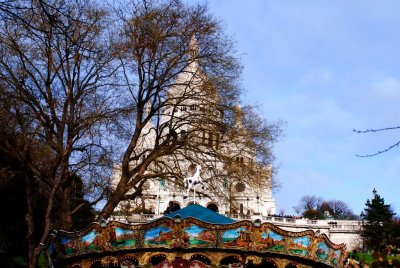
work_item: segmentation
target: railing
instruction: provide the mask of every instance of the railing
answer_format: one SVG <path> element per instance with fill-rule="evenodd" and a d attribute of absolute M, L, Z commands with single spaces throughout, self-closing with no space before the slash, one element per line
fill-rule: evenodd
<path fill-rule="evenodd" d="M 245 214 L 225 214 L 225 216 L 230 218 L 240 220 L 247 219 L 251 219 L 251 215 Z"/>
<path fill-rule="evenodd" d="M 111 216 L 109 220 L 113 220 L 122 222 L 133 223 L 145 223 L 160 217 L 163 215 L 147 214 L 133 214 L 129 216 L 125 216 L 115 215 Z"/>
<path fill-rule="evenodd" d="M 362 227 L 359 221 L 353 221 L 339 220 L 335 221 L 329 220 L 310 220 L 302 218 L 283 217 L 271 216 L 254 215 L 242 214 L 225 214 L 225 216 L 229 217 L 235 220 L 249 220 L 253 221 L 259 218 L 263 222 L 269 222 L 274 223 L 278 225 L 295 227 L 298 226 L 309 226 L 312 228 L 328 228 L 334 230 L 358 230 Z M 109 220 L 115 220 L 123 222 L 132 223 L 144 223 L 158 218 L 164 215 L 148 214 L 133 214 L 129 216 L 111 216 Z"/>

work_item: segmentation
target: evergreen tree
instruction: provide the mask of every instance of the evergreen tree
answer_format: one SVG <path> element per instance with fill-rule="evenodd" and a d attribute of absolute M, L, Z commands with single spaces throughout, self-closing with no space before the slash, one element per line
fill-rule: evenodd
<path fill-rule="evenodd" d="M 363 225 L 362 236 L 364 240 L 364 246 L 369 249 L 377 251 L 381 251 L 385 249 L 390 243 L 392 239 L 391 234 L 391 227 L 394 214 L 390 206 L 384 202 L 384 198 L 380 197 L 375 189 L 373 190 L 374 198 L 371 200 L 368 199 L 366 203 L 365 214 L 365 224 Z"/>

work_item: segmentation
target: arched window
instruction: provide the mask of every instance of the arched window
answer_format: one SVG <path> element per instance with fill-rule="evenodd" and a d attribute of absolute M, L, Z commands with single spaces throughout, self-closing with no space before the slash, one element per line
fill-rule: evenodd
<path fill-rule="evenodd" d="M 168 206 L 165 212 L 164 213 L 164 214 L 168 214 L 175 211 L 180 210 L 181 208 L 180 204 L 176 201 L 169 201 Z"/>
<path fill-rule="evenodd" d="M 211 203 L 207 205 L 207 208 L 215 212 L 216 212 L 220 211 L 218 209 L 218 207 L 215 203 Z"/>
<path fill-rule="evenodd" d="M 174 201 L 172 201 L 172 207 L 173 211 L 180 210 L 181 208 L 180 204 L 178 202 Z"/>

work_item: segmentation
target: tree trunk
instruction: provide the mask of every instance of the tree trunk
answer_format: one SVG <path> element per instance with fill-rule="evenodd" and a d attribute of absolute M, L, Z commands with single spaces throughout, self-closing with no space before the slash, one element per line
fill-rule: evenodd
<path fill-rule="evenodd" d="M 28 243 L 28 264 L 29 268 L 36 268 L 37 260 L 38 256 L 36 256 L 35 251 L 36 250 L 35 246 L 34 233 L 33 235 L 34 229 L 34 217 L 33 198 L 30 179 L 29 176 L 25 175 L 25 180 L 26 184 L 25 184 L 27 208 L 26 213 L 25 219 L 27 227 L 27 235 L 26 235 Z"/>
<path fill-rule="evenodd" d="M 63 199 L 61 203 L 61 217 L 60 228 L 64 230 L 70 231 L 72 227 L 73 223 L 72 220 L 72 216 L 71 203 L 70 205 L 71 199 L 71 191 L 70 187 L 66 189 L 65 189 L 63 193 Z"/>
<path fill-rule="evenodd" d="M 119 203 L 119 200 L 116 198 L 111 197 L 111 198 L 106 204 L 103 208 L 102 210 L 97 217 L 96 221 L 103 219 L 108 219 L 116 207 Z"/>

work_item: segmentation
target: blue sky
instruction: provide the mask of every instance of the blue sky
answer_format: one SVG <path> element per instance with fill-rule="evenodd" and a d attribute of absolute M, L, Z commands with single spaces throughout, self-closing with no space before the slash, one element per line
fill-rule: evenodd
<path fill-rule="evenodd" d="M 364 129 L 400 126 L 400 28 L 400 1 L 354 1 L 335 0 L 323 1 L 211 0 L 207 2 L 212 13 L 223 21 L 227 35 L 233 36 L 244 67 L 242 84 L 246 92 L 243 102 L 260 104 L 260 112 L 264 118 L 271 121 L 281 119 L 287 122 L 283 138 L 274 148 L 279 168 L 278 180 L 283 187 L 275 194 L 278 210 L 284 210 L 285 214 L 295 214 L 292 209 L 303 195 L 316 195 L 324 198 L 341 200 L 347 203 L 356 214 L 360 214 L 367 198 L 371 198 L 373 187 L 400 214 L 400 189 L 399 185 L 400 163 L 399 148 L 373 158 L 358 158 L 355 154 L 369 154 L 385 148 L 400 140 L 400 130 L 371 134 L 354 134 L 352 129 Z"/>

